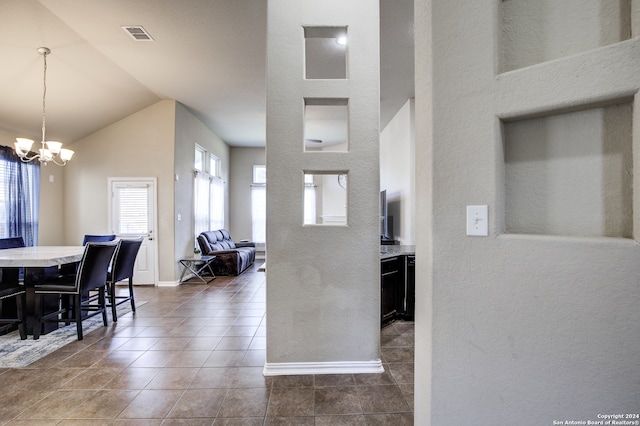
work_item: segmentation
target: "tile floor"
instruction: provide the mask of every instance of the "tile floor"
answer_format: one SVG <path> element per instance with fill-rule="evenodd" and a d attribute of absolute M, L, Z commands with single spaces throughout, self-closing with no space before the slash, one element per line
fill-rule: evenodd
<path fill-rule="evenodd" d="M 385 372 L 381 374 L 285 376 L 265 377 L 261 373 L 265 358 L 265 275 L 255 267 L 238 277 L 218 277 L 209 284 L 190 282 L 171 288 L 136 287 L 136 299 L 147 301 L 134 316 L 130 314 L 121 317 L 117 323 L 87 334 L 84 340 L 71 343 L 24 369 L 0 369 L 0 386 L 3 395 L 0 410 L 0 425 L 198 425 L 413 425 L 413 385 L 414 323 L 396 322 L 382 329 L 381 341 Z"/>

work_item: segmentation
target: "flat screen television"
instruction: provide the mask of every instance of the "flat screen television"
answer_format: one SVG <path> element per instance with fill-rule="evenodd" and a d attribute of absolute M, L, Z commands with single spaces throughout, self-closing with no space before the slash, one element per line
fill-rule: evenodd
<path fill-rule="evenodd" d="M 388 216 L 386 196 L 386 190 L 382 190 L 380 193 L 380 231 L 381 239 L 389 239 L 390 237 L 388 234 Z"/>

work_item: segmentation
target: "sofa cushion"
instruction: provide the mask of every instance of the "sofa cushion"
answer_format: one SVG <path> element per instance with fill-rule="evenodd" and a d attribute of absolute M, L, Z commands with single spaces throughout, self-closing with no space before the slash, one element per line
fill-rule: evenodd
<path fill-rule="evenodd" d="M 204 255 L 215 255 L 216 259 L 212 265 L 216 275 L 238 275 L 252 265 L 255 259 L 255 244 L 251 243 L 241 243 L 235 244 L 228 231 L 224 229 L 202 232 L 198 237 L 198 243 Z"/>
<path fill-rule="evenodd" d="M 230 235 L 227 230 L 221 229 L 223 230 L 208 231 L 201 233 L 198 239 L 201 246 L 201 249 L 205 254 L 212 251 L 218 251 L 235 249 L 236 246 Z M 202 239 L 205 243 L 203 248 Z M 200 236 L 203 237 L 201 240 Z"/>

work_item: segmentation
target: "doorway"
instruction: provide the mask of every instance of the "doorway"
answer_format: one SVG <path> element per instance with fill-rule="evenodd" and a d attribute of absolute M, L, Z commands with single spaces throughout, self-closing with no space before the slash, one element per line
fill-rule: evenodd
<path fill-rule="evenodd" d="M 111 189 L 110 206 L 109 210 L 110 216 L 109 220 L 111 231 L 118 238 L 128 239 L 142 237 L 144 238 L 135 263 L 133 280 L 134 284 L 149 284 L 156 285 L 156 280 L 158 268 L 157 263 L 157 209 L 156 178 L 109 178 L 109 185 Z"/>

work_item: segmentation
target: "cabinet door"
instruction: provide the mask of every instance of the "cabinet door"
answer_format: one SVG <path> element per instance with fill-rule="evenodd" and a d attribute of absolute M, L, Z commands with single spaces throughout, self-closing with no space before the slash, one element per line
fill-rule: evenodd
<path fill-rule="evenodd" d="M 394 318 L 398 311 L 398 303 L 399 295 L 398 291 L 401 283 L 400 275 L 399 261 L 397 257 L 382 260 L 381 265 L 381 321 L 384 323 Z"/>

